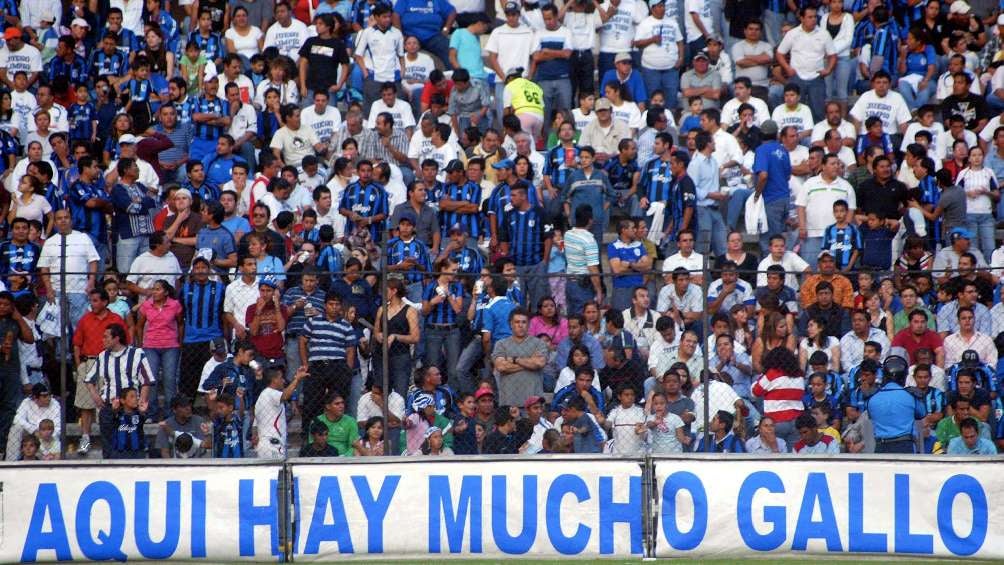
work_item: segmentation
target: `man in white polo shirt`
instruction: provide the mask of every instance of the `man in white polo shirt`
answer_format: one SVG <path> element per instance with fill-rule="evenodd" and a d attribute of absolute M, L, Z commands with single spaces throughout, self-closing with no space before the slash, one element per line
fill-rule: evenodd
<path fill-rule="evenodd" d="M 796 195 L 795 201 L 799 224 L 799 236 L 802 241 L 799 255 L 814 269 L 821 248 L 823 232 L 829 225 L 834 223 L 833 204 L 840 200 L 845 201 L 852 213 L 856 206 L 856 193 L 848 182 L 839 176 L 841 165 L 839 157 L 831 153 L 824 156 L 821 174 L 808 178 Z"/>
<path fill-rule="evenodd" d="M 780 43 L 777 50 L 777 60 L 782 69 L 782 73 L 801 88 L 807 104 L 813 112 L 813 119 L 819 120 L 825 100 L 825 90 L 824 77 L 832 73 L 836 64 L 836 50 L 832 39 L 828 32 L 817 27 L 818 13 L 814 7 L 803 7 L 800 11 L 801 25 L 789 30 Z"/>
<path fill-rule="evenodd" d="M 403 38 L 401 31 L 391 25 L 392 11 L 389 5 L 378 2 L 372 13 L 375 25 L 363 29 L 356 36 L 355 60 L 363 75 L 364 113 L 368 113 L 372 102 L 380 97 L 381 83 L 397 81 L 397 72 L 404 76 L 404 57 Z"/>
<path fill-rule="evenodd" d="M 524 73 L 529 67 L 534 36 L 533 30 L 521 22 L 521 11 L 520 2 L 508 1 L 504 3 L 505 24 L 495 28 L 490 35 L 484 49 L 487 54 L 487 65 L 495 74 L 495 89 L 496 111 L 500 120 L 502 115 L 502 103 L 506 77 L 516 69 L 523 69 Z"/>

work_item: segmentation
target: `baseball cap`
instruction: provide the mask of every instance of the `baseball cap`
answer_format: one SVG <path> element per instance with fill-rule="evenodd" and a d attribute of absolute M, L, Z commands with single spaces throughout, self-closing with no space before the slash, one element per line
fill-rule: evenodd
<path fill-rule="evenodd" d="M 265 276 L 261 278 L 259 282 L 259 286 L 267 286 L 276 289 L 278 286 L 277 282 L 274 277 L 270 276 Z"/>
<path fill-rule="evenodd" d="M 76 26 L 84 27 L 89 29 L 91 27 L 87 20 L 83 18 L 78 18 L 73 19 L 71 23 L 71 27 Z"/>
<path fill-rule="evenodd" d="M 475 399 L 478 400 L 485 396 L 490 396 L 494 398 L 495 395 L 492 389 L 488 387 L 482 387 L 477 390 L 474 395 Z"/>
<path fill-rule="evenodd" d="M 772 120 L 765 120 L 760 126 L 761 133 L 770 136 L 778 134 L 778 124 Z"/>
<path fill-rule="evenodd" d="M 503 159 L 493 164 L 492 163 L 491 167 L 497 170 L 514 168 L 514 161 L 510 159 Z"/>
<path fill-rule="evenodd" d="M 520 12 L 520 6 L 518 2 L 511 1 L 505 3 L 504 8 L 504 12 L 507 13 L 516 12 Z"/>
<path fill-rule="evenodd" d="M 448 234 L 458 233 L 467 233 L 466 229 L 463 225 L 459 223 L 454 223 L 450 228 Z"/>
<path fill-rule="evenodd" d="M 707 38 L 706 43 L 715 42 L 720 44 L 724 44 L 722 40 L 719 36 L 715 35 L 711 35 Z"/>
<path fill-rule="evenodd" d="M 414 226 L 417 222 L 414 212 L 406 211 L 399 218 L 399 223 L 407 221 Z"/>
<path fill-rule="evenodd" d="M 5 31 L 3 36 L 5 40 L 18 39 L 22 39 L 22 32 L 20 29 L 13 27 L 8 27 Z"/>
<path fill-rule="evenodd" d="M 464 171 L 465 169 L 463 164 L 459 159 L 454 159 L 449 162 L 445 168 L 444 171 L 448 173 Z"/>
<path fill-rule="evenodd" d="M 831 259 L 835 258 L 834 257 L 832 253 L 829 249 L 824 249 L 819 252 L 817 259 L 821 259 L 825 257 L 829 257 Z"/>
<path fill-rule="evenodd" d="M 973 236 L 971 232 L 967 229 L 962 227 L 955 227 L 950 232 L 950 240 L 953 242 L 961 238 L 971 240 Z"/>
<path fill-rule="evenodd" d="M 534 405 L 539 404 L 544 404 L 545 400 L 540 396 L 532 395 L 526 399 L 524 404 L 524 408 L 529 408 Z"/>
<path fill-rule="evenodd" d="M 118 143 L 119 145 L 126 144 L 134 144 L 138 141 L 136 137 L 132 134 L 127 133 L 119 137 Z"/>
<path fill-rule="evenodd" d="M 37 397 L 41 395 L 49 392 L 48 386 L 44 383 L 36 383 L 32 386 L 31 393 L 31 397 Z"/>
<path fill-rule="evenodd" d="M 827 353 L 823 351 L 816 351 L 810 355 L 808 362 L 810 366 L 819 365 L 828 365 L 829 359 Z"/>
<path fill-rule="evenodd" d="M 967 367 L 978 367 L 981 363 L 979 355 L 976 351 L 970 349 L 963 352 L 961 356 L 961 360 L 962 366 Z"/>
<path fill-rule="evenodd" d="M 625 61 L 632 61 L 631 55 L 626 52 L 622 52 L 615 55 L 614 63 L 617 63 Z"/>
<path fill-rule="evenodd" d="M 212 352 L 225 352 L 227 349 L 226 341 L 225 338 L 219 337 L 220 338 L 215 338 L 211 341 L 210 346 Z"/>
<path fill-rule="evenodd" d="M 608 111 L 612 110 L 612 104 L 608 99 L 604 98 L 600 98 L 595 102 L 594 109 L 596 112 L 605 110 Z"/>
<path fill-rule="evenodd" d="M 698 53 L 694 55 L 693 60 L 703 59 L 704 60 L 708 61 L 710 60 L 709 56 L 706 51 L 703 50 L 698 52 Z"/>
<path fill-rule="evenodd" d="M 956 0 L 951 3 L 949 10 L 949 14 L 965 14 L 969 13 L 971 9 L 969 4 L 963 0 Z"/>

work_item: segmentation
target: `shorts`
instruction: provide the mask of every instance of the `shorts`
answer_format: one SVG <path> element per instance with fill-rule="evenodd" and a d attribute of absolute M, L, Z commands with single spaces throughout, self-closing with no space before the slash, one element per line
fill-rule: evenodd
<path fill-rule="evenodd" d="M 97 408 L 87 385 L 84 381 L 96 361 L 95 359 L 88 359 L 79 364 L 76 371 L 76 388 L 74 400 L 74 406 L 79 409 L 92 410 Z M 96 384 L 98 389 L 100 390 L 102 383 L 100 378 Z"/>

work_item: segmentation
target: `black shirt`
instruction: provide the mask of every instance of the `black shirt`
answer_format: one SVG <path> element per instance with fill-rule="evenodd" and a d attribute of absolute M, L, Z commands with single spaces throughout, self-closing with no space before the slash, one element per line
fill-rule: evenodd
<path fill-rule="evenodd" d="M 310 37 L 299 50 L 299 55 L 308 61 L 308 70 L 306 80 L 308 88 L 314 91 L 325 91 L 337 82 L 339 64 L 348 64 L 348 58 L 345 45 L 341 39 L 335 38 L 322 39 L 318 37 Z"/>
<path fill-rule="evenodd" d="M 857 201 L 859 213 L 866 214 L 873 212 L 879 213 L 886 219 L 894 219 L 898 221 L 901 217 L 900 208 L 906 205 L 908 188 L 901 182 L 891 177 L 885 184 L 879 182 L 877 178 L 873 177 L 861 183 L 857 190 Z"/>
<path fill-rule="evenodd" d="M 335 448 L 329 444 L 325 443 L 322 448 L 318 448 L 312 443 L 302 446 L 299 452 L 299 457 L 338 457 L 339 453 L 336 448 Z"/>
<path fill-rule="evenodd" d="M 989 119 L 989 110 L 986 101 L 980 96 L 967 92 L 965 96 L 950 95 L 941 102 L 941 115 L 944 120 L 953 115 L 960 115 L 965 121 L 965 125 L 966 129 L 973 130 L 977 127 L 979 120 Z"/>

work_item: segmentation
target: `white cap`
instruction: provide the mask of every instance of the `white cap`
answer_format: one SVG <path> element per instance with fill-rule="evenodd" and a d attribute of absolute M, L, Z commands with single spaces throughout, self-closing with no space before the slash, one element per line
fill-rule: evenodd
<path fill-rule="evenodd" d="M 40 17 L 40 21 L 55 22 L 55 17 L 51 10 L 45 10 Z"/>
<path fill-rule="evenodd" d="M 90 24 L 85 19 L 77 17 L 73 19 L 71 23 L 71 27 L 76 26 L 84 27 L 90 29 Z"/>
<path fill-rule="evenodd" d="M 119 137 L 118 142 L 119 145 L 124 144 L 133 144 L 137 143 L 138 139 L 133 135 L 128 133 Z"/>
<path fill-rule="evenodd" d="M 963 0 L 956 0 L 950 5 L 949 14 L 968 14 L 971 9 L 969 4 Z"/>
<path fill-rule="evenodd" d="M 997 21 L 997 25 L 1004 25 L 1004 14 L 1002 14 L 998 16 Z"/>

